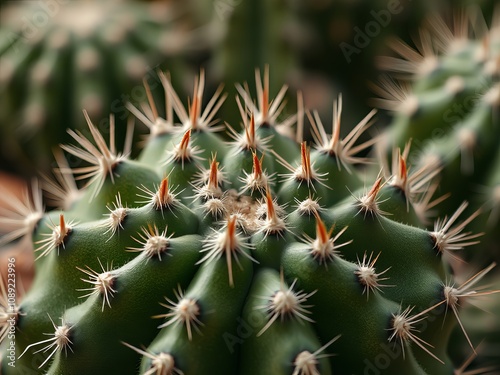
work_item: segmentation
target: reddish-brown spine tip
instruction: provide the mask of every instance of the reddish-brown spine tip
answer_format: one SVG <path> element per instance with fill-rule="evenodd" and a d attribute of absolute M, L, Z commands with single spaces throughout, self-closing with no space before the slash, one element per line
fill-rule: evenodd
<path fill-rule="evenodd" d="M 234 249 L 236 246 L 236 230 L 237 218 L 235 215 L 231 215 L 228 220 L 227 229 L 228 241 L 230 249 Z"/>
<path fill-rule="evenodd" d="M 210 165 L 210 169 L 208 185 L 212 187 L 217 188 L 218 186 L 218 169 L 219 163 L 217 162 L 215 157 L 213 157 L 213 158 Z"/>
<path fill-rule="evenodd" d="M 301 165 L 303 172 L 303 178 L 306 180 L 310 180 L 312 176 L 311 170 L 310 151 L 310 150 L 307 146 L 305 141 L 301 143 Z"/>
<path fill-rule="evenodd" d="M 370 201 L 374 202 L 381 188 L 382 180 L 381 176 L 380 178 L 378 178 L 368 193 L 366 197 L 370 199 Z"/>
<path fill-rule="evenodd" d="M 399 175 L 399 180 L 403 182 L 403 186 L 406 186 L 408 175 L 407 165 L 404 157 L 399 152 L 399 167 L 398 171 Z"/>
<path fill-rule="evenodd" d="M 180 150 L 182 151 L 186 151 L 188 148 L 190 140 L 191 134 L 191 129 L 187 131 L 186 131 L 183 136 L 180 143 Z"/>
<path fill-rule="evenodd" d="M 201 98 L 199 98 L 198 93 L 199 82 L 196 79 L 195 83 L 193 95 L 193 101 L 191 106 L 190 107 L 190 114 L 191 128 L 196 130 L 197 126 L 197 120 L 199 115 Z"/>
<path fill-rule="evenodd" d="M 159 189 L 159 193 L 158 191 L 159 198 L 163 205 L 167 203 L 169 195 L 168 180 L 168 179 L 166 176 L 161 182 Z"/>
<path fill-rule="evenodd" d="M 262 168 L 262 164 L 264 156 L 263 154 L 262 157 L 259 161 L 259 159 L 256 153 L 257 152 L 252 152 L 253 158 L 253 167 L 254 177 L 255 179 L 259 179 L 262 175 L 263 171 Z"/>
<path fill-rule="evenodd" d="M 268 220 L 275 217 L 275 215 L 276 215 L 272 197 L 271 194 L 271 192 L 268 185 L 266 188 L 266 196 L 267 214 Z"/>
<path fill-rule="evenodd" d="M 64 237 L 67 232 L 66 221 L 65 223 L 64 215 L 62 214 L 60 214 L 60 218 L 59 222 L 60 232 L 62 235 Z"/>

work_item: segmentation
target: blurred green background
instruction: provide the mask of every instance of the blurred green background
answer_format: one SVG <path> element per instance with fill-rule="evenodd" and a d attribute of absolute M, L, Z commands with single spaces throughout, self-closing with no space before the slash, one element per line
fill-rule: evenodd
<path fill-rule="evenodd" d="M 87 109 L 93 121 L 105 135 L 109 130 L 108 113 L 115 113 L 118 126 L 124 128 L 129 114 L 124 104 L 130 100 L 136 107 L 147 100 L 141 81 L 145 76 L 159 104 L 164 100 L 156 73 L 156 69 L 169 70 L 175 87 L 184 99 L 192 89 L 192 80 L 202 66 L 207 71 L 208 89 L 214 91 L 221 81 L 230 97 L 220 111 L 220 117 L 238 129 L 240 119 L 232 100 L 236 94 L 235 83 L 247 82 L 253 90 L 254 70 L 269 64 L 271 76 L 271 95 L 276 94 L 283 84 L 290 86 L 287 110 L 294 111 L 296 90 L 303 91 L 306 108 L 318 110 L 325 123 L 330 123 L 332 102 L 341 91 L 344 98 L 344 131 L 349 131 L 349 124 L 355 125 L 370 109 L 369 99 L 375 95 L 369 90 L 369 82 L 376 82 L 380 73 L 376 66 L 376 56 L 389 54 L 386 41 L 396 36 L 408 42 L 428 15 L 438 13 L 449 19 L 456 8 L 472 4 L 481 7 L 487 21 L 491 18 L 494 1 L 415 0 L 411 1 L 313 0 L 180 0 L 139 2 L 128 0 L 102 1 L 39 0 L 35 1 L 1 1 L 0 8 L 0 169 L 28 178 L 40 171 L 48 173 L 53 166 L 52 150 L 57 144 L 72 142 L 65 129 L 80 129 L 85 135 L 86 127 L 82 110 Z M 147 128 L 138 122 L 136 132 L 146 134 Z M 378 126 L 383 127 L 387 120 L 380 112 Z M 119 131 L 118 148 L 122 144 L 124 131 Z"/>

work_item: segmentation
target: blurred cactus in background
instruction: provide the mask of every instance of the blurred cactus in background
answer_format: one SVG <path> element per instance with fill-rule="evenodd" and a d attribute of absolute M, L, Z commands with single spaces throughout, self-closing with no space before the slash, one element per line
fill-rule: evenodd
<path fill-rule="evenodd" d="M 350 122 L 355 123 L 355 114 L 369 111 L 367 100 L 371 95 L 367 83 L 376 77 L 375 57 L 387 51 L 387 39 L 396 36 L 408 42 L 426 15 L 459 6 L 448 1 L 378 1 L 374 2 L 317 0 L 313 1 L 289 0 L 285 1 L 239 0 L 140 1 L 129 0 L 85 1 L 52 0 L 48 1 L 7 1 L 2 4 L 0 31 L 0 81 L 3 100 L 0 107 L 0 129 L 2 136 L 1 167 L 28 176 L 41 167 L 46 171 L 54 159 L 50 156 L 53 146 L 69 140 L 67 134 L 54 130 L 75 127 L 86 131 L 80 115 L 83 108 L 99 119 L 99 129 L 105 132 L 108 127 L 107 112 L 115 112 L 118 126 L 126 126 L 125 101 L 142 102 L 146 95 L 141 82 L 145 72 L 150 71 L 146 79 L 152 86 L 160 87 L 153 70 L 159 67 L 174 72 L 182 91 L 201 65 L 207 67 L 207 86 L 214 90 L 223 81 L 230 97 L 236 96 L 235 83 L 253 82 L 252 70 L 271 63 L 275 70 L 273 86 L 286 81 L 290 86 L 292 95 L 298 89 L 306 93 L 306 107 L 315 108 L 325 119 L 331 118 L 331 103 L 341 91 L 349 106 L 345 115 Z M 231 123 L 238 120 L 238 113 L 232 109 L 223 107 L 220 113 Z M 493 1 L 482 1 L 487 14 L 491 12 Z"/>
<path fill-rule="evenodd" d="M 124 105 L 129 100 L 143 101 L 146 96 L 141 80 L 149 73 L 148 79 L 156 75 L 154 71 L 160 66 L 178 72 L 179 77 L 184 77 L 187 64 L 198 66 L 199 61 L 206 52 L 210 33 L 200 28 L 187 3 L 179 1 L 146 3 L 132 0 L 82 1 L 12 1 L 3 3 L 0 18 L 0 91 L 2 98 L 0 105 L 1 167 L 29 176 L 37 170 L 50 171 L 52 149 L 60 143 L 69 141 L 66 128 L 85 130 L 82 114 L 83 108 L 100 121 L 99 128 L 105 133 L 109 131 L 109 123 L 105 120 L 109 112 L 114 112 L 119 126 L 125 126 L 127 115 Z"/>
<path fill-rule="evenodd" d="M 479 235 L 470 241 L 472 249 L 463 259 L 450 259 L 452 267 L 458 275 L 465 267 L 465 262 L 479 268 L 500 260 L 500 7 L 489 19 L 485 19 L 477 7 L 456 11 L 448 24 L 436 15 L 430 16 L 425 24 L 414 37 L 414 44 L 409 44 L 397 39 L 391 41 L 390 46 L 398 56 L 381 57 L 377 60 L 382 68 L 391 72 L 391 76 L 382 78 L 375 90 L 382 97 L 375 101 L 377 105 L 394 113 L 377 148 L 381 160 L 390 160 L 394 149 L 406 145 L 406 157 L 418 168 L 425 166 L 435 170 L 440 182 L 430 186 L 433 191 L 423 201 L 434 211 L 434 215 L 450 217 L 454 206 L 465 200 L 471 202 L 461 210 L 474 219 L 472 226 Z M 463 323 L 478 329 L 471 335 L 484 339 L 472 361 L 476 366 L 496 364 L 492 371 L 498 371 L 498 355 L 500 335 L 500 304 L 497 298 L 464 305 Z M 488 279 L 495 286 L 500 282 L 500 274 L 497 270 Z M 468 349 L 455 342 L 452 352 L 464 354 Z M 489 317 L 483 320 L 477 317 L 483 309 L 490 312 Z M 433 226 L 432 221 L 421 224 Z"/>
<path fill-rule="evenodd" d="M 433 164 L 440 172 L 441 182 L 433 198 L 449 194 L 436 208 L 438 215 L 448 215 L 456 205 L 465 200 L 471 201 L 469 214 L 481 207 L 482 211 L 481 218 L 476 221 L 478 230 L 487 234 L 481 240 L 483 251 L 470 255 L 481 265 L 500 260 L 500 198 L 499 194 L 500 152 L 500 10 L 489 27 L 476 8 L 472 8 L 467 15 L 462 12 L 455 14 L 453 26 L 448 26 L 437 16 L 430 19 L 426 27 L 420 30 L 415 49 L 400 40 L 394 40 L 391 45 L 399 57 L 385 57 L 378 59 L 382 67 L 393 72 L 391 78 L 384 77 L 375 91 L 382 97 L 375 102 L 380 106 L 393 111 L 394 116 L 385 133 L 384 140 L 377 145 L 381 154 L 390 155 L 394 147 L 403 147 L 406 143 L 412 142 L 407 156 L 418 166 Z"/>

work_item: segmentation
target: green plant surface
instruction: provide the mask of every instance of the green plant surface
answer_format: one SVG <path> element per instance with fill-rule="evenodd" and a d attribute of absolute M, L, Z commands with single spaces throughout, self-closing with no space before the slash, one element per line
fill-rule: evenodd
<path fill-rule="evenodd" d="M 302 140 L 303 108 L 289 118 L 283 115 L 282 97 L 269 97 L 269 72 L 256 73 L 257 97 L 242 86 L 237 103 L 242 117 L 240 126 L 223 126 L 215 115 L 225 97 L 220 91 L 203 107 L 204 72 L 200 72 L 187 108 L 177 96 L 167 74 L 161 73 L 169 116 L 156 120 L 137 160 L 130 160 L 127 153 L 117 153 L 113 127 L 107 142 L 86 115 L 91 138 L 70 132 L 76 143 L 63 147 L 64 151 L 87 162 L 88 166 L 70 169 L 61 155 L 54 179 L 41 184 L 56 209 L 45 213 L 37 183 L 23 200 L 11 201 L 11 209 L 3 212 L 0 229 L 8 234 L 0 240 L 6 243 L 25 236 L 32 237 L 37 273 L 31 289 L 12 306 L 5 291 L 2 302 L 2 373 L 80 374 L 84 373 L 157 374 L 364 374 L 368 373 L 450 375 L 461 365 L 449 359 L 450 335 L 456 326 L 462 327 L 460 339 L 467 343 L 469 327 L 459 325 L 462 300 L 474 300 L 481 278 L 496 265 L 489 266 L 458 287 L 448 261 L 461 256 L 465 248 L 476 242 L 477 235 L 466 229 L 475 216 L 462 216 L 466 204 L 459 205 L 454 215 L 437 221 L 434 230 L 427 230 L 420 219 L 429 217 L 425 200 L 435 173 L 428 167 L 411 169 L 406 150 L 395 152 L 393 166 L 379 166 L 384 172 L 376 179 L 364 174 L 364 164 L 377 162 L 360 155 L 375 141 L 359 142 L 359 138 L 371 125 L 371 112 L 345 137 L 340 137 L 342 101 L 336 101 L 331 134 L 315 112 L 309 114 L 317 136 L 313 145 Z M 15 348 L 9 348 L 10 321 L 15 322 Z M 219 132 L 224 129 L 230 132 L 234 141 L 224 141 Z M 140 119 L 145 109 L 128 106 Z M 81 187 L 73 177 L 85 180 Z M 471 352 L 478 342 L 469 342 Z"/>

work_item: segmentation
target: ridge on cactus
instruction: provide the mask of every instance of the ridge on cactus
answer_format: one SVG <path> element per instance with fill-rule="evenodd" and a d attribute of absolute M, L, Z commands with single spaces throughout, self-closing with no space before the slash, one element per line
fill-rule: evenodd
<path fill-rule="evenodd" d="M 26 236 L 31 237 L 36 258 L 36 277 L 30 290 L 10 309 L 5 292 L 1 301 L 2 346 L 7 345 L 8 319 L 15 319 L 15 371 L 6 354 L 2 356 L 2 373 L 13 374 L 19 369 L 36 373 L 69 375 L 86 373 L 159 374 L 362 374 L 375 370 L 385 374 L 449 375 L 464 368 L 451 360 L 448 352 L 451 332 L 458 324 L 472 353 L 478 343 L 471 340 L 461 318 L 461 302 L 500 292 L 481 288 L 480 280 L 495 267 L 494 262 L 457 287 L 448 262 L 480 239 L 467 229 L 477 215 L 463 216 L 467 203 L 460 204 L 453 215 L 437 220 L 434 230 L 426 230 L 419 217 L 427 217 L 423 203 L 434 190 L 434 171 L 411 168 L 407 150 L 395 149 L 394 165 L 375 178 L 365 175 L 365 164 L 377 162 L 359 154 L 376 141 L 356 142 L 372 123 L 372 111 L 343 139 L 339 136 L 342 100 L 334 104 L 333 134 L 327 134 L 317 114 L 312 114 L 317 135 L 313 145 L 301 138 L 304 109 L 282 121 L 284 88 L 272 100 L 267 67 L 262 77 L 257 70 L 257 102 L 244 84 L 236 102 L 242 117 L 240 130 L 233 124 L 226 128 L 215 117 L 225 97 L 220 88 L 203 109 L 204 72 L 196 79 L 187 110 L 177 96 L 167 74 L 160 73 L 167 96 L 166 119 L 158 117 L 152 99 L 144 113 L 129 105 L 131 111 L 152 130 L 136 160 L 130 159 L 128 141 L 122 154 L 116 149 L 113 127 L 108 142 L 96 129 L 90 117 L 85 115 L 92 139 L 70 131 L 78 145 L 63 145 L 63 150 L 89 164 L 71 169 L 60 155 L 54 181 L 41 183 L 51 199 L 64 190 L 60 208 L 44 213 L 37 183 L 23 201 L 13 202 L 0 220 L 0 229 L 9 233 L 1 241 L 8 242 Z M 234 141 L 225 141 L 218 132 L 227 129 Z M 79 186 L 72 176 L 85 181 Z"/>

